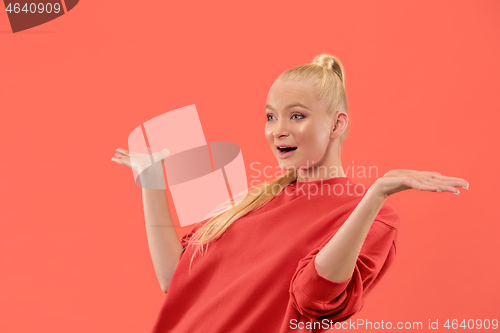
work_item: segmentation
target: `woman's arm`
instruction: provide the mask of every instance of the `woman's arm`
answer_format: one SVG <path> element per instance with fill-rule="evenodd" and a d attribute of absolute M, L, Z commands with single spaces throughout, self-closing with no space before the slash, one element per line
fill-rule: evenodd
<path fill-rule="evenodd" d="M 319 275 L 329 280 L 341 282 L 347 280 L 352 276 L 361 248 L 375 218 L 380 210 L 386 198 L 374 185 L 370 187 L 365 195 L 346 221 L 332 238 L 320 251 L 317 255 L 315 261 L 315 267 Z"/>
<path fill-rule="evenodd" d="M 462 187 L 468 190 L 469 184 L 464 179 L 444 176 L 436 172 L 396 169 L 387 173 L 381 178 L 377 179 L 351 214 L 334 236 L 318 253 L 315 260 L 315 267 L 319 275 L 331 281 L 340 282 L 348 280 L 352 275 L 362 246 L 374 220 L 388 196 L 398 192 L 413 188 L 425 191 L 439 192 L 448 191 L 456 194 L 460 193 L 455 187 Z"/>
<path fill-rule="evenodd" d="M 131 152 L 122 148 L 117 148 L 115 156 L 110 159 L 118 164 L 127 166 L 138 172 L 142 189 L 143 203 L 148 243 L 151 256 L 156 274 L 162 291 L 167 292 L 169 285 L 179 261 L 183 248 L 182 244 L 178 237 L 174 226 L 172 220 L 169 208 L 165 188 L 165 181 L 162 160 L 168 157 L 170 153 L 168 149 L 163 149 L 162 151 L 150 154 Z"/>
<path fill-rule="evenodd" d="M 146 230 L 150 253 L 157 278 L 160 284 L 162 291 L 166 293 L 176 268 L 177 268 L 183 248 L 177 234 L 172 220 L 167 198 L 166 191 L 162 189 L 147 189 L 143 188 L 142 191 Z"/>

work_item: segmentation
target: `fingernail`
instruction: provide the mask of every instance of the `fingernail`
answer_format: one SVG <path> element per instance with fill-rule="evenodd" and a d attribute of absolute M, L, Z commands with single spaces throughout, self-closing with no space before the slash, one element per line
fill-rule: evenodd
<path fill-rule="evenodd" d="M 469 190 L 469 184 L 466 185 L 468 186 L 462 187 L 463 188 L 467 190 Z"/>
<path fill-rule="evenodd" d="M 461 192 L 457 190 L 457 192 L 454 192 L 454 194 L 459 195 L 460 193 Z"/>
<path fill-rule="evenodd" d="M 436 192 L 442 192 L 442 190 L 436 190 Z"/>

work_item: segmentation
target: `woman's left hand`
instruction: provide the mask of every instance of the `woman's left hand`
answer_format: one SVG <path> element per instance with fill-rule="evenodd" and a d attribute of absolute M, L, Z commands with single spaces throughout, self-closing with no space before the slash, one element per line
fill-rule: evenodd
<path fill-rule="evenodd" d="M 441 192 L 451 192 L 458 195 L 460 193 L 456 187 L 462 187 L 468 190 L 469 184 L 466 180 L 460 178 L 444 176 L 437 172 L 422 171 L 402 169 L 396 169 L 388 172 L 382 177 L 375 181 L 374 185 L 383 195 L 388 196 L 395 193 L 414 188 L 422 191 Z"/>

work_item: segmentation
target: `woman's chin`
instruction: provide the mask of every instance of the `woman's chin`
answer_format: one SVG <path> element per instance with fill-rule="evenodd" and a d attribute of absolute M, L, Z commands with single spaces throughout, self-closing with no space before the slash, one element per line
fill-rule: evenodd
<path fill-rule="evenodd" d="M 278 158 L 278 163 L 280 168 L 284 171 L 288 171 L 292 169 L 297 169 L 296 163 L 292 162 L 288 160 L 283 160 Z"/>

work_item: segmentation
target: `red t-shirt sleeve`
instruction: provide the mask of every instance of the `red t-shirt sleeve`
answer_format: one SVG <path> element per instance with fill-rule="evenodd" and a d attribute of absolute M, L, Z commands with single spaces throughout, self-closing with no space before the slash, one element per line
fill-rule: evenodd
<path fill-rule="evenodd" d="M 299 261 L 298 267 L 292 279 L 289 291 L 293 305 L 301 314 L 312 319 L 319 320 L 326 318 L 333 321 L 342 321 L 346 320 L 360 310 L 363 306 L 365 296 L 376 283 L 394 260 L 396 251 L 395 246 L 396 228 L 380 220 L 375 219 L 366 237 L 359 254 L 353 274 L 348 280 L 338 282 L 327 279 L 319 275 L 314 264 L 317 253 L 329 242 L 333 235 L 317 248 L 312 251 L 305 257 Z"/>

